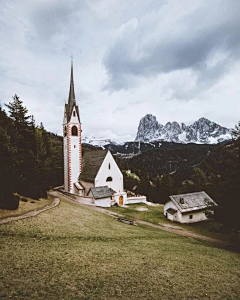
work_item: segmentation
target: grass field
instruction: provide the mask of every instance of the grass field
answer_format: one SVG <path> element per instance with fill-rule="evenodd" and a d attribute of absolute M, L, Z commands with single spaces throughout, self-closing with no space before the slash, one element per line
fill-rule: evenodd
<path fill-rule="evenodd" d="M 132 220 L 141 220 L 149 222 L 155 224 L 163 224 L 176 226 L 180 227 L 185 230 L 190 231 L 202 235 L 218 239 L 240 246 L 240 237 L 236 241 L 236 234 L 224 228 L 222 224 L 215 222 L 211 220 L 196 223 L 188 224 L 182 224 L 174 222 L 167 220 L 163 213 L 164 209 L 164 205 L 150 206 L 143 204 L 132 204 L 125 207 L 118 207 L 112 206 L 109 210 L 122 215 Z M 149 209 L 146 211 L 138 211 L 137 209 L 141 207 L 145 207 Z"/>
<path fill-rule="evenodd" d="M 5 219 L 3 218 L 9 217 L 21 215 L 33 210 L 37 210 L 41 209 L 50 204 L 51 204 L 52 200 L 44 199 L 35 200 L 27 197 L 24 198 L 28 201 L 27 202 L 19 201 L 19 205 L 18 209 L 14 210 L 10 210 L 2 209 L 0 207 L 0 219 Z"/>
<path fill-rule="evenodd" d="M 132 226 L 121 223 L 109 216 L 62 200 L 59 206 L 32 218 L 21 220 L 11 223 L 0 225 L 0 253 L 1 261 L 0 284 L 0 299 L 56 299 L 60 300 L 85 299 L 233 299 L 240 299 L 240 255 L 236 253 L 212 247 L 208 244 L 145 226 Z"/>

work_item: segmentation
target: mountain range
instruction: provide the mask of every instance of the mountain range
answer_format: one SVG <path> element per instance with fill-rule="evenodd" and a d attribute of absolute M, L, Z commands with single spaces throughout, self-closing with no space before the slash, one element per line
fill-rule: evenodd
<path fill-rule="evenodd" d="M 196 121 L 192 124 L 188 126 L 183 123 L 179 124 L 177 121 L 169 122 L 164 125 L 158 123 L 156 117 L 151 114 L 146 114 L 140 121 L 138 128 L 137 135 L 135 141 L 150 142 L 156 141 L 160 141 L 180 143 L 186 143 L 209 144 L 216 144 L 231 139 L 231 132 L 233 130 L 222 126 L 203 117 Z"/>

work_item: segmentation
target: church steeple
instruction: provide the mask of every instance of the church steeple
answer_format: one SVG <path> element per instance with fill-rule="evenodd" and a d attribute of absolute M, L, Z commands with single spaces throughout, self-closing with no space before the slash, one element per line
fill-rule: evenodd
<path fill-rule="evenodd" d="M 71 60 L 71 69 L 70 84 L 69 93 L 68 104 L 71 112 L 71 109 L 73 105 L 74 103 L 75 105 L 75 95 L 74 86 L 73 71 L 73 60 Z"/>
<path fill-rule="evenodd" d="M 64 188 L 66 192 L 73 193 L 79 193 L 78 188 L 78 179 L 82 169 L 82 157 L 81 134 L 81 124 L 80 120 L 79 109 L 76 103 L 74 87 L 73 68 L 73 62 L 71 59 L 71 68 L 70 83 L 68 103 L 65 104 L 64 116 L 63 125 L 63 138 L 64 160 Z"/>
<path fill-rule="evenodd" d="M 74 87 L 73 70 L 73 60 L 71 60 L 71 68 L 70 85 L 69 91 L 68 104 L 68 119 L 70 119 L 72 112 L 73 106 L 76 105 L 75 94 Z"/>
<path fill-rule="evenodd" d="M 73 67 L 73 58 L 72 56 L 71 64 L 71 68 L 70 83 L 69 92 L 68 103 L 65 105 L 67 117 L 67 121 L 69 122 L 71 118 L 73 112 L 73 108 L 75 107 L 79 122 L 80 122 L 80 117 L 78 107 L 76 104 L 75 92 L 74 87 Z"/>

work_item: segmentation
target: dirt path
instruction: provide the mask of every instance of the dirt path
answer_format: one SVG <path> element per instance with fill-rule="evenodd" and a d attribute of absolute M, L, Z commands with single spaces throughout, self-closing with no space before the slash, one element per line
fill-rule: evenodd
<path fill-rule="evenodd" d="M 33 217 L 37 215 L 42 212 L 46 211 L 55 207 L 60 204 L 60 199 L 58 198 L 54 198 L 53 202 L 49 205 L 42 209 L 38 210 L 31 211 L 23 215 L 10 217 L 6 218 L 2 220 L 0 220 L 0 224 L 3 224 L 18 220 L 20 220 L 26 218 Z"/>
<path fill-rule="evenodd" d="M 136 223 L 152 227 L 163 230 L 169 232 L 184 236 L 191 238 L 192 238 L 209 242 L 216 244 L 218 244 L 219 246 L 223 246 L 225 247 L 229 245 L 225 242 L 221 240 L 209 237 L 202 235 L 197 234 L 186 230 L 181 229 L 181 230 L 168 227 L 159 225 L 157 225 L 147 222 L 139 220 L 137 220 Z"/>
<path fill-rule="evenodd" d="M 183 236 L 196 239 L 199 240 L 206 241 L 225 248 L 229 246 L 228 243 L 221 240 L 194 233 L 183 229 L 181 228 L 177 229 L 172 226 L 165 226 L 165 224 L 156 225 L 151 223 L 140 220 L 135 220 L 135 224 L 140 224 L 151 227 Z M 57 192 L 59 197 L 76 204 L 79 205 L 86 207 L 90 209 L 104 213 L 111 216 L 115 218 L 120 217 L 125 217 L 121 215 L 107 210 L 103 208 L 97 207 L 93 205 L 82 204 L 82 203 L 76 200 L 74 200 L 69 196 L 61 194 L 63 193 Z"/>

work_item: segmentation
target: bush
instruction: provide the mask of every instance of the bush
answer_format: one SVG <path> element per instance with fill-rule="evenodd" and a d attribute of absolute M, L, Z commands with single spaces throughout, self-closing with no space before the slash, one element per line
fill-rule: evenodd
<path fill-rule="evenodd" d="M 23 197 L 20 199 L 20 200 L 24 202 L 28 202 L 28 199 Z"/>
<path fill-rule="evenodd" d="M 12 210 L 16 210 L 19 206 L 19 198 L 21 198 L 17 195 L 9 194 L 7 195 L 1 195 L 0 202 L 0 208 L 5 209 Z"/>

